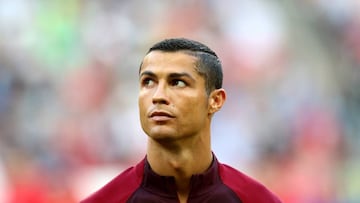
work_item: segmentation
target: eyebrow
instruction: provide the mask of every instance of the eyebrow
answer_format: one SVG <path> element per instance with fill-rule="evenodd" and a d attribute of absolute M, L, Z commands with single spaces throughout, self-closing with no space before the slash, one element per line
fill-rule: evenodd
<path fill-rule="evenodd" d="M 143 72 L 138 76 L 141 77 L 145 75 L 155 77 L 156 76 L 153 72 L 149 71 L 145 71 Z"/>
<path fill-rule="evenodd" d="M 168 77 L 171 78 L 180 78 L 185 77 L 191 79 L 193 81 L 195 81 L 195 79 L 189 74 L 185 72 L 181 72 L 183 73 L 170 73 Z M 153 77 L 156 77 L 156 74 L 150 71 L 145 71 L 141 73 L 140 76 L 141 77 L 145 75 Z"/>
<path fill-rule="evenodd" d="M 191 79 L 192 81 L 196 81 L 195 80 L 190 74 L 184 72 L 182 73 L 171 73 L 169 76 L 169 78 L 181 78 L 185 77 Z"/>

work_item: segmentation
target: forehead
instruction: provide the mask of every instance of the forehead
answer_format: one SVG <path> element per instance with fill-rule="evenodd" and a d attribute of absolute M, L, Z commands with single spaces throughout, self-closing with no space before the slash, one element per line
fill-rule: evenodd
<path fill-rule="evenodd" d="M 179 51 L 175 52 L 153 51 L 152 51 L 145 56 L 141 66 L 140 69 L 140 73 L 145 70 L 169 71 L 184 72 L 190 72 L 194 74 L 199 74 L 196 67 L 197 59 L 196 57 L 189 54 L 185 52 Z"/>

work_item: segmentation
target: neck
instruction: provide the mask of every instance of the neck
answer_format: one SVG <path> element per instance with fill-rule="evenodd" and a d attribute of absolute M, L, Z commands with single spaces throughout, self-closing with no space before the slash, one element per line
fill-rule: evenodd
<path fill-rule="evenodd" d="M 149 138 L 148 144 L 147 157 L 149 163 L 151 167 L 154 172 L 160 175 L 167 176 L 173 176 L 175 179 L 177 187 L 179 199 L 182 200 L 186 200 L 190 191 L 190 180 L 192 175 L 202 173 L 206 171 L 211 164 L 213 158 L 212 153 L 210 147 L 210 139 L 191 141 L 189 145 L 189 141 L 181 141 L 181 144 L 179 141 L 162 143 L 155 140 Z"/>

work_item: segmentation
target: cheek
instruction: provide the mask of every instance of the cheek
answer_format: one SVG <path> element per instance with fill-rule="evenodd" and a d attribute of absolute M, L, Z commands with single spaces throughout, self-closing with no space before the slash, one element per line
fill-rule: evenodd
<path fill-rule="evenodd" d="M 145 98 L 143 94 L 140 94 L 138 98 L 138 107 L 140 115 L 140 117 L 141 117 L 145 116 L 147 107 Z"/>
<path fill-rule="evenodd" d="M 202 98 L 196 97 L 193 98 L 188 100 L 183 106 L 184 107 L 183 112 L 191 118 L 205 116 L 208 114 L 207 106 L 207 102 Z"/>

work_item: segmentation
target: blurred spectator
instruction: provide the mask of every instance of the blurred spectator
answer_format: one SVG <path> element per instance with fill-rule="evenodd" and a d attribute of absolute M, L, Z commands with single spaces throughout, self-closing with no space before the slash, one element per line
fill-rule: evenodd
<path fill-rule="evenodd" d="M 96 163 L 101 163 L 103 159 L 112 155 L 105 149 L 109 149 L 112 142 L 110 134 L 109 124 L 106 117 L 106 104 L 108 101 L 112 83 L 111 74 L 108 68 L 96 63 L 93 63 L 86 67 L 76 69 L 70 72 L 68 76 L 64 78 L 63 85 L 60 90 L 60 94 L 63 105 L 63 111 L 57 127 L 56 134 L 54 138 L 54 147 L 58 149 L 67 159 L 75 164 L 87 163 L 91 164 Z M 74 158 L 73 154 L 77 154 Z"/>

